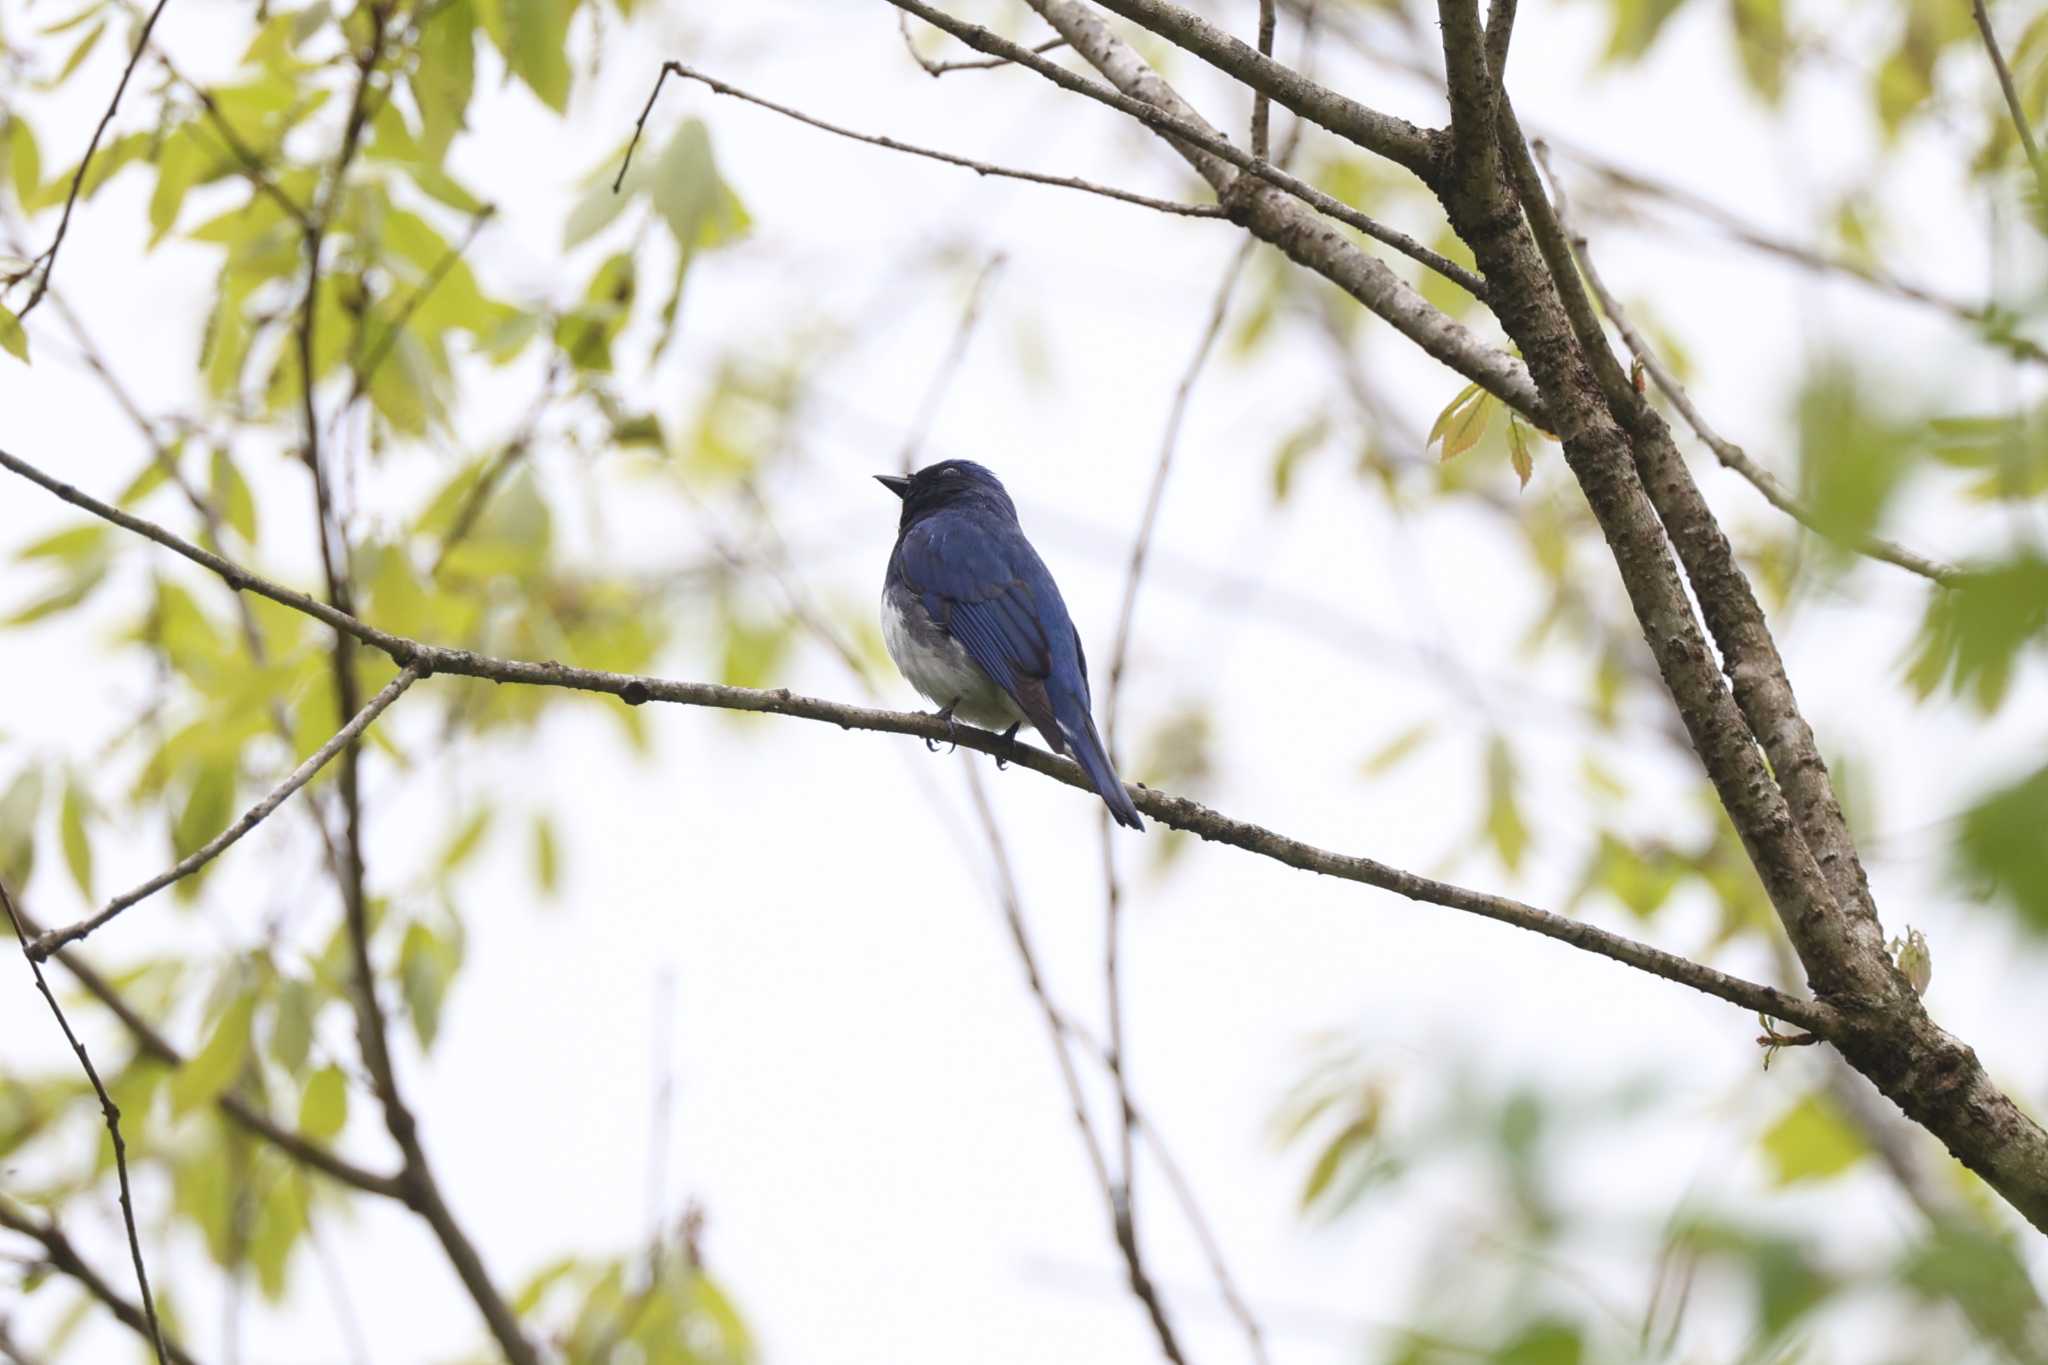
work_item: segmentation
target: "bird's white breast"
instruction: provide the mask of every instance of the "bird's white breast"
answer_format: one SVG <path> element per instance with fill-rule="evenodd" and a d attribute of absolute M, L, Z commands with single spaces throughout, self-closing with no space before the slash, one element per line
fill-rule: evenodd
<path fill-rule="evenodd" d="M 902 674 L 923 695 L 941 708 L 951 705 L 958 719 L 987 728 L 1002 730 L 1023 718 L 1015 703 L 980 670 L 964 647 L 927 618 L 920 602 L 908 592 L 892 592 L 885 588 L 881 603 L 881 621 L 886 649 Z"/>

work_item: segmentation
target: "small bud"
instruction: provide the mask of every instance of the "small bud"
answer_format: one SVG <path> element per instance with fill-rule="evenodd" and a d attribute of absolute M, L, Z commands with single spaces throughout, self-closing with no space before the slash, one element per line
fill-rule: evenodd
<path fill-rule="evenodd" d="M 1908 926 L 1904 940 L 1895 938 L 1887 945 L 1894 958 L 1896 965 L 1916 994 L 1924 996 L 1931 979 L 1931 953 L 1924 935 L 1918 929 Z"/>

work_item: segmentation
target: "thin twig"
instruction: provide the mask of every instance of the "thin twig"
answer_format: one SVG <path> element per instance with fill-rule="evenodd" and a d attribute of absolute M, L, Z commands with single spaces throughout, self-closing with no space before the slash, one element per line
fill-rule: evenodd
<path fill-rule="evenodd" d="M 127 86 L 149 43 L 151 32 L 169 0 L 158 0 L 142 27 L 110 101 L 99 121 L 71 182 L 57 229 L 49 247 L 20 271 L 4 281 L 11 285 L 41 265 L 41 274 L 25 305 L 16 312 L 17 320 L 25 320 L 46 295 L 53 273 L 57 255 L 65 239 L 82 185 L 105 132 L 117 112 Z"/>
<path fill-rule="evenodd" d="M 30 1238 L 42 1246 L 46 1264 L 77 1282 L 86 1292 L 108 1309 L 116 1319 L 146 1340 L 151 1340 L 151 1318 L 117 1291 L 87 1263 L 55 1221 L 37 1219 L 16 1207 L 13 1200 L 0 1194 L 0 1226 Z M 165 1336 L 162 1343 L 169 1365 L 196 1365 L 192 1358 L 173 1337 Z"/>
<path fill-rule="evenodd" d="M 930 713 L 857 707 L 777 689 L 764 690 L 570 667 L 556 662 L 514 660 L 440 646 L 385 631 L 304 593 L 283 586 L 184 540 L 163 527 L 92 497 L 0 448 L 0 465 L 74 506 L 153 541 L 214 573 L 239 590 L 253 591 L 375 648 L 403 666 L 417 662 L 428 672 L 490 679 L 501 683 L 557 687 L 617 696 L 629 705 L 659 702 L 794 717 L 838 726 L 947 742 L 997 756 L 1078 789 L 1089 790 L 1086 776 L 1073 761 L 968 725 L 947 722 Z M 1821 1002 L 1791 996 L 1586 923 L 1519 902 L 1427 878 L 1368 858 L 1331 852 L 1266 828 L 1230 818 L 1198 802 L 1138 786 L 1129 793 L 1140 810 L 1162 823 L 1303 870 L 1384 889 L 1394 894 L 1508 923 L 1830 1037 L 1843 1026 L 1837 1011 Z"/>
<path fill-rule="evenodd" d="M 347 746 L 352 745 L 382 712 L 424 674 L 417 667 L 408 667 L 402 670 L 319 749 L 296 767 L 283 781 L 215 837 L 170 868 L 128 892 L 113 898 L 102 910 L 72 924 L 40 935 L 29 948 L 30 956 L 39 963 L 64 946 L 83 939 L 127 909 L 180 880 L 192 875 L 264 820 Z"/>
<path fill-rule="evenodd" d="M 615 193 L 621 186 L 648 116 L 669 74 L 702 83 L 716 94 L 729 96 L 771 111 L 811 127 L 850 140 L 975 171 L 979 174 L 1077 190 L 1171 214 L 1193 217 L 1225 218 L 1225 209 L 1215 204 L 1190 204 L 1143 195 L 1075 177 L 1059 176 L 1000 166 L 904 142 L 888 137 L 863 133 L 810 116 L 791 107 L 748 93 L 675 60 L 665 62 L 627 149 L 614 187 Z"/>
<path fill-rule="evenodd" d="M 474 242 L 483 228 L 498 213 L 495 205 L 485 204 L 472 215 L 464 236 L 443 253 L 420 284 L 409 296 L 378 340 L 377 346 L 357 368 L 349 394 L 335 415 L 336 421 L 355 404 L 369 387 L 375 375 L 417 310 L 441 283 Z"/>
<path fill-rule="evenodd" d="M 280 1125 L 229 1089 L 219 1095 L 214 1103 L 224 1117 L 269 1143 L 298 1163 L 352 1188 L 403 1203 L 408 1195 L 397 1178 L 360 1167 L 311 1140 Z M 73 948 L 56 951 L 53 959 L 68 971 L 81 987 L 113 1014 L 136 1040 L 141 1053 L 173 1069 L 185 1065 L 187 1058 Z M 33 937 L 42 931 L 28 909 L 17 905 L 14 911 L 25 931 Z"/>
<path fill-rule="evenodd" d="M 32 972 L 37 989 L 42 994 L 96 1094 L 110 1139 L 117 1173 L 119 1193 L 118 1198 L 147 1327 L 146 1338 L 151 1342 L 159 1365 L 168 1365 L 169 1355 L 153 1297 L 139 1239 L 124 1139 L 119 1127 L 120 1112 L 101 1079 L 83 1044 L 78 1039 L 50 988 L 35 954 L 31 951 L 26 929 L 4 880 L 0 878 L 0 900 Z"/>
<path fill-rule="evenodd" d="M 1127 571 L 1106 686 L 1105 735 L 1111 754 L 1116 752 L 1121 687 L 1128 659 L 1137 598 L 1184 417 L 1195 384 L 1221 332 L 1232 293 L 1256 241 L 1248 236 L 1230 258 L 1192 357 L 1176 389 Z M 1108 1034 L 1105 1060 L 1117 1094 L 1119 1109 L 1120 1234 L 1135 1242 L 1135 1165 L 1132 1152 L 1135 1121 L 1126 1068 L 1121 971 L 1122 887 L 1115 863 L 1115 844 L 1106 808 L 1099 821 L 1105 891 L 1104 972 Z"/>
<path fill-rule="evenodd" d="M 1809 529 L 1869 557 L 1886 562 L 1951 587 L 1962 579 L 1959 570 L 1874 535 L 1845 540 L 1829 529 L 1767 469 L 1709 425 L 1683 386 L 1634 326 L 1600 276 L 1592 260 L 1586 237 L 1569 222 L 1566 195 L 1549 159 L 1547 146 L 1539 139 L 1530 144 L 1551 183 L 1555 210 L 1588 286 L 1636 359 L 1721 463 L 1751 484 L 1767 501 Z"/>
<path fill-rule="evenodd" d="M 922 55 L 909 28 L 909 14 L 898 12 L 899 29 L 909 54 L 922 70 L 934 77 L 960 71 L 993 69 L 1011 64 L 1007 58 L 993 58 L 958 60 L 935 60 Z M 1036 54 L 1043 54 L 1065 46 L 1065 39 L 1056 37 L 1040 43 L 1030 50 Z"/>
<path fill-rule="evenodd" d="M 1023 64 L 1055 84 L 1123 113 L 1178 142 L 1187 144 L 1273 185 L 1327 216 L 1354 228 L 1452 280 L 1484 302 L 1486 286 L 1480 276 L 1420 244 L 1406 234 L 1370 218 L 1265 159 L 1252 155 L 1203 126 L 1039 57 L 984 28 L 956 18 L 918 0 L 888 0 L 893 4 L 941 28 L 974 48 Z"/>
<path fill-rule="evenodd" d="M 983 789 L 977 766 L 968 764 L 968 784 L 974 808 L 988 837 L 998 882 L 999 899 L 1029 987 L 1048 1031 L 1073 1115 L 1110 1216 L 1113 1235 L 1124 1258 L 1129 1287 L 1144 1308 L 1165 1356 L 1177 1365 L 1186 1363 L 1164 1306 L 1145 1267 L 1124 1193 L 1113 1175 L 1100 1140 L 1089 1120 L 1084 1092 L 1069 1049 L 1063 1017 L 1052 999 L 1037 963 L 1002 834 Z"/>
<path fill-rule="evenodd" d="M 2011 71 L 1995 34 L 1984 0 L 1972 0 L 1972 14 L 1995 72 L 2011 118 L 2029 164 L 2044 197 L 2048 197 L 2048 165 L 2036 140 Z"/>
<path fill-rule="evenodd" d="M 986 286 L 1006 261 L 1002 252 L 993 253 L 973 281 L 967 301 L 948 347 L 930 381 L 909 426 L 899 461 L 905 475 L 913 471 L 919 448 L 935 419 L 939 407 L 963 359 L 980 317 L 980 309 Z"/>
<path fill-rule="evenodd" d="M 1253 157 L 1266 158 L 1269 152 L 1271 98 L 1267 92 L 1260 90 L 1255 92 L 1249 132 L 1250 147 Z M 1277 21 L 1275 0 L 1259 0 L 1258 51 L 1261 56 L 1270 59 L 1272 55 Z"/>

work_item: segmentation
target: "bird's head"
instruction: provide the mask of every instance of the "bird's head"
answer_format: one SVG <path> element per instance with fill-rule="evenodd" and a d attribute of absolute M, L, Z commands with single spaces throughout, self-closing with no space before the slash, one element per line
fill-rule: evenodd
<path fill-rule="evenodd" d="M 983 507 L 1016 519 L 1015 506 L 995 474 L 976 462 L 954 459 L 929 465 L 907 476 L 877 475 L 877 480 L 904 501 L 900 526 L 906 527 L 934 512 L 962 507 Z"/>

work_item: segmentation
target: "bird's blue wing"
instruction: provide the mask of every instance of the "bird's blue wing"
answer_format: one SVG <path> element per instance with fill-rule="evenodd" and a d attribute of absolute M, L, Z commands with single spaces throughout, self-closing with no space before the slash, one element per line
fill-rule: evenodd
<path fill-rule="evenodd" d="M 1054 665 L 1049 630 L 1071 631 L 1062 605 L 1055 605 L 1058 621 L 1048 621 L 1032 579 L 1044 571 L 1019 534 L 985 527 L 967 519 L 941 515 L 928 518 L 905 533 L 899 546 L 900 566 L 911 587 L 919 593 L 929 615 L 965 648 L 984 673 L 1020 703 L 1036 725 L 1045 711 L 1044 684 Z"/>

